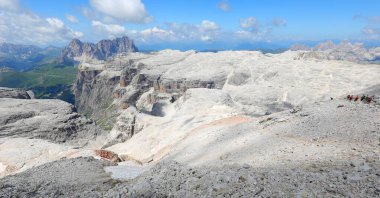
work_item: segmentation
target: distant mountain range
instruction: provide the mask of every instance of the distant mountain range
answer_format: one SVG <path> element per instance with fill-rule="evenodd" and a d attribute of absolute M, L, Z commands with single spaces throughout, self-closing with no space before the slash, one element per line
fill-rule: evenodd
<path fill-rule="evenodd" d="M 345 41 L 343 41 L 336 45 L 333 41 L 327 41 L 317 45 L 314 47 L 310 47 L 303 45 L 298 44 L 291 47 L 290 46 L 290 50 L 295 51 L 301 51 L 299 55 L 299 59 L 307 58 L 311 58 L 333 60 L 342 60 L 354 62 L 365 63 L 380 63 L 380 47 L 367 48 L 361 43 L 352 43 Z"/>
<path fill-rule="evenodd" d="M 117 54 L 124 53 L 135 52 L 139 51 L 132 40 L 126 36 L 109 40 L 102 40 L 96 43 L 83 42 L 77 39 L 73 39 L 66 47 L 62 48 L 52 46 L 44 48 L 31 45 L 22 45 L 6 43 L 0 43 L 0 72 L 17 71 L 28 71 L 33 69 L 42 63 L 50 62 L 54 60 L 56 65 L 69 66 L 79 62 L 82 58 L 87 58 L 100 60 L 104 60 Z M 339 44 L 334 44 L 337 42 L 329 41 L 317 44 L 312 44 L 315 46 L 298 44 L 294 45 L 289 48 L 276 46 L 274 45 L 269 49 L 263 48 L 264 44 L 257 43 L 255 49 L 267 53 L 277 53 L 285 51 L 289 49 L 295 51 L 305 51 L 303 56 L 306 57 L 325 59 L 346 60 L 358 62 L 380 63 L 380 47 L 369 48 L 360 43 L 354 44 L 344 41 Z M 253 50 L 251 43 L 245 45 L 240 45 L 237 49 Z M 223 50 L 221 47 L 220 49 L 200 50 L 200 52 L 205 51 L 214 52 Z M 149 50 L 144 51 L 149 52 Z"/>
<path fill-rule="evenodd" d="M 7 71 L 11 70 L 20 71 L 25 71 L 29 70 L 33 68 L 40 62 L 53 57 L 58 57 L 61 52 L 61 48 L 55 47 L 50 47 L 42 48 L 30 45 L 22 45 L 6 43 L 0 43 L 0 71 Z"/>

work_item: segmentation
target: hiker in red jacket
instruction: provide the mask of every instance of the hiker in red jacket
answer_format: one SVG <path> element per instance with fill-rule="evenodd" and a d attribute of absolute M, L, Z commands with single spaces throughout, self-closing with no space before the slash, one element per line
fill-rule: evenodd
<path fill-rule="evenodd" d="M 354 99 L 355 102 L 359 100 L 359 96 L 357 94 Z"/>

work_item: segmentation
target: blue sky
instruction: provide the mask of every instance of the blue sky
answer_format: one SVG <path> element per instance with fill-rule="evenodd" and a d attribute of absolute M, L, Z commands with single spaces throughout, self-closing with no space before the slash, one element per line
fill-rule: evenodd
<path fill-rule="evenodd" d="M 0 17 L 4 19 L 0 23 L 0 41 L 41 45 L 64 45 L 71 39 L 75 37 L 85 41 L 95 42 L 101 39 L 106 39 L 126 35 L 134 39 L 138 46 L 145 49 L 162 49 L 167 48 L 184 49 L 231 49 L 269 47 L 277 48 L 296 43 L 309 43 L 326 40 L 348 40 L 354 42 L 362 42 L 375 45 L 380 43 L 380 0 L 322 0 L 306 1 L 294 0 L 282 1 L 268 0 L 264 1 L 244 0 L 83 0 L 0 0 Z"/>

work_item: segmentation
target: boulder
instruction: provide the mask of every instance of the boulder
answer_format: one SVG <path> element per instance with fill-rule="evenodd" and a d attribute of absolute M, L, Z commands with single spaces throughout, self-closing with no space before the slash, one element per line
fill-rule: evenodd
<path fill-rule="evenodd" d="M 34 95 L 32 91 L 24 91 L 26 90 L 12 88 L 0 87 L 0 98 L 8 98 L 25 99 L 30 99 L 34 98 Z"/>
<path fill-rule="evenodd" d="M 44 139 L 59 143 L 69 142 L 76 145 L 83 145 L 94 138 L 102 132 L 93 122 L 77 113 L 73 105 L 70 104 L 63 101 L 53 99 L 39 100 L 24 100 L 20 99 L 0 98 L 0 138 L 9 137 L 22 137 Z"/>

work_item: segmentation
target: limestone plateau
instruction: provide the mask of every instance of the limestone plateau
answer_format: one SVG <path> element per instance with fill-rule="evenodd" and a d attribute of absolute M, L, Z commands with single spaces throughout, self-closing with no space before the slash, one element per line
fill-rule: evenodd
<path fill-rule="evenodd" d="M 18 196 L 25 197 L 296 197 L 380 197 L 379 177 L 380 173 L 380 78 L 380 66 L 377 62 L 378 48 L 367 49 L 357 44 L 344 43 L 337 45 L 326 42 L 312 49 L 302 46 L 296 46 L 291 50 L 278 54 L 263 53 L 256 51 L 224 51 L 213 53 L 206 52 L 166 50 L 141 54 L 127 37 L 110 41 L 102 41 L 95 45 L 73 40 L 63 53 L 67 59 L 79 61 L 77 78 L 73 88 L 76 96 L 75 106 L 62 101 L 33 99 L 32 93 L 8 88 L 0 88 L 0 178 L 0 195 L 6 197 Z M 371 100 L 348 100 L 347 95 L 366 98 Z"/>

